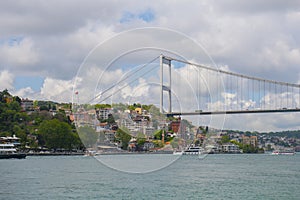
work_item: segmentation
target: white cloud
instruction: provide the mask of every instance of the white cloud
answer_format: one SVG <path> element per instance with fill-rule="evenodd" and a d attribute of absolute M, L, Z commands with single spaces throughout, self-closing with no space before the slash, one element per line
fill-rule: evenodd
<path fill-rule="evenodd" d="M 133 98 L 133 99 L 141 97 L 148 98 L 149 98 L 149 89 L 150 87 L 145 79 L 141 78 L 139 78 L 137 85 L 132 87 L 129 85 L 126 87 L 125 87 L 122 85 L 121 84 L 121 88 L 123 87 L 125 88 L 121 90 L 121 94 L 122 98 L 126 99 L 129 98 Z"/>
<path fill-rule="evenodd" d="M 6 70 L 2 71 L 0 71 L 0 90 L 2 90 L 6 89 L 10 90 L 14 89 L 14 84 L 13 86 L 14 79 L 14 75 L 10 72 Z"/>
<path fill-rule="evenodd" d="M 35 99 L 35 98 L 37 94 L 31 87 L 27 87 L 25 88 L 21 88 L 21 89 L 17 91 L 13 91 L 13 95 L 18 96 L 21 98 Z"/>
<path fill-rule="evenodd" d="M 254 114 L 232 115 L 227 115 L 226 117 L 225 124 L 223 128 L 226 129 L 247 130 L 252 131 L 272 131 L 291 130 L 295 130 L 300 129 L 299 122 L 299 113 L 287 113 L 283 114 L 280 113 L 276 114 Z"/>
<path fill-rule="evenodd" d="M 59 80 L 50 78 L 46 78 L 44 81 L 44 83 L 41 89 L 41 94 L 44 99 L 49 100 L 60 102 L 70 102 L 72 101 L 73 81 L 71 80 Z"/>
<path fill-rule="evenodd" d="M 34 42 L 31 39 L 25 38 L 23 39 L 22 39 L 18 42 L 14 42 L 10 44 L 10 42 L 6 42 L 4 45 L 0 45 L 0 58 L 2 61 L 2 65 L 6 65 L 10 67 L 11 68 L 15 68 L 20 66 L 25 67 L 29 65 L 30 66 L 31 66 L 35 64 L 39 61 L 39 56 L 34 46 Z"/>
<path fill-rule="evenodd" d="M 98 44 L 102 42 L 116 34 L 113 30 L 113 28 L 109 26 L 108 27 L 98 23 L 94 21 L 89 21 L 84 27 L 80 27 L 79 29 L 74 32 L 70 33 L 65 39 L 65 43 L 70 49 L 69 53 L 68 51 L 68 56 L 72 57 L 75 56 L 82 56 L 82 52 L 86 54 L 91 50 Z"/>
<path fill-rule="evenodd" d="M 261 63 L 269 63 L 268 65 L 270 69 L 270 70 L 275 69 L 284 72 L 287 70 L 281 66 L 287 65 L 290 65 L 292 69 L 293 68 L 300 65 L 300 48 L 294 48 L 288 45 L 286 42 L 282 41 L 277 41 L 271 46 L 263 48 L 262 53 L 258 58 L 261 59 Z"/>
<path fill-rule="evenodd" d="M 172 34 L 166 31 L 140 31 L 133 34 L 128 34 L 125 39 L 116 35 L 122 31 L 132 28 L 140 28 L 146 26 L 151 26 L 168 28 L 183 32 L 203 45 L 215 62 L 219 65 L 228 65 L 227 69 L 239 73 L 281 81 L 294 82 L 299 82 L 300 68 L 300 56 L 299 1 L 258 1 L 252 2 L 229 0 L 224 2 L 204 1 L 195 2 L 180 2 L 166 1 L 155 4 L 150 1 L 131 1 L 127 2 L 105 1 L 92 1 L 88 3 L 79 1 L 52 1 L 46 4 L 34 1 L 22 2 L 9 2 L 1 3 L 0 11 L 0 88 L 14 90 L 14 77 L 26 74 L 35 74 L 46 78 L 39 94 L 35 92 L 29 87 L 14 91 L 17 94 L 48 100 L 65 101 L 71 101 L 74 81 L 81 101 L 88 100 L 120 80 L 130 68 L 138 65 L 160 54 L 162 49 L 170 50 L 170 55 L 178 55 L 197 63 L 211 64 L 211 60 L 207 56 L 204 51 L 195 44 L 183 38 L 181 34 Z M 222 101 L 226 100 L 232 107 L 237 106 L 237 94 L 222 90 L 217 76 L 212 76 L 203 70 L 201 83 L 202 87 L 194 88 L 198 73 L 189 74 L 186 66 L 173 73 L 174 77 L 179 76 L 178 81 L 173 84 L 174 94 L 174 105 L 182 108 L 187 107 L 192 110 L 198 105 L 196 93 L 203 94 L 210 93 L 214 106 L 222 107 Z M 153 102 L 159 95 L 159 79 L 157 70 L 154 75 L 142 78 L 123 90 L 116 98 L 121 98 L 121 94 L 128 99 L 134 93 L 137 100 L 146 100 Z M 232 126 L 243 124 L 247 128 L 264 126 L 263 122 L 255 122 L 255 118 L 245 116 L 237 118 Z M 105 41 L 98 52 L 91 56 L 76 78 L 74 78 L 78 68 L 91 49 L 104 40 Z M 159 47 L 157 51 L 134 52 L 127 56 L 117 57 L 128 51 L 142 46 L 147 47 Z M 245 109 L 254 107 L 255 102 L 248 100 L 240 101 Z M 266 104 L 272 104 L 272 98 L 283 99 L 280 95 L 274 96 L 270 95 L 263 98 Z M 269 125 L 265 125 L 266 128 L 276 128 L 280 121 L 268 120 Z M 150 11 L 152 15 L 149 21 L 143 19 L 138 15 Z M 134 17 L 124 21 L 126 13 L 132 14 Z M 20 37 L 16 43 L 9 40 L 15 37 Z M 298 98 L 294 97 L 295 105 L 299 105 Z M 111 42 L 105 40 L 115 36 Z M 242 123 L 243 119 L 252 123 Z M 265 121 L 262 116 L 256 119 Z"/>

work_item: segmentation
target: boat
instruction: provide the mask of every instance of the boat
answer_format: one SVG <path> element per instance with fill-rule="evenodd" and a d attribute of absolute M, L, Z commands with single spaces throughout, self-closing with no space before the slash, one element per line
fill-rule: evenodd
<path fill-rule="evenodd" d="M 14 144 L 10 143 L 6 143 L 4 144 L 0 144 L 0 159 L 8 159 L 12 158 L 21 159 L 26 158 L 26 154 L 25 153 L 21 153 L 16 150 L 18 149 L 16 149 Z"/>
<path fill-rule="evenodd" d="M 295 151 L 293 150 L 274 150 L 272 153 L 272 155 L 294 155 L 295 153 Z"/>
<path fill-rule="evenodd" d="M 24 153 L 19 152 L 17 149 L 18 146 L 20 146 L 20 138 L 19 138 L 14 135 L 11 138 L 10 136 L 4 137 L 0 137 L 0 159 L 5 159 L 14 158 L 21 159 L 26 157 L 26 154 Z"/>
<path fill-rule="evenodd" d="M 203 154 L 204 150 L 202 147 L 198 146 L 189 146 L 187 149 L 182 152 L 182 155 L 198 155 Z"/>
<path fill-rule="evenodd" d="M 173 155 L 199 155 L 204 153 L 204 149 L 202 147 L 198 146 L 190 145 L 189 147 L 184 150 L 177 150 L 173 151 Z"/>
<path fill-rule="evenodd" d="M 173 155 L 183 155 L 183 151 L 175 151 L 174 150 Z"/>

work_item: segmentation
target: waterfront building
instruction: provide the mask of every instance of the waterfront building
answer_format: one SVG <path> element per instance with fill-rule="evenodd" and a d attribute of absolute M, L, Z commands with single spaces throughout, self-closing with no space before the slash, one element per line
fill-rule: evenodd
<path fill-rule="evenodd" d="M 154 143 L 150 141 L 146 141 L 143 145 L 143 150 L 148 151 L 155 148 L 155 147 Z"/>
<path fill-rule="evenodd" d="M 240 150 L 238 146 L 234 144 L 230 143 L 225 143 L 227 144 L 223 144 L 222 147 L 222 152 L 227 153 L 240 153 Z"/>
<path fill-rule="evenodd" d="M 221 142 L 222 138 L 222 136 L 218 135 L 213 135 L 207 138 L 207 143 L 216 144 Z"/>
<path fill-rule="evenodd" d="M 258 141 L 257 136 L 253 136 L 247 137 L 249 136 L 243 136 L 242 139 L 243 144 L 245 145 L 249 145 L 255 147 L 259 146 L 258 145 Z"/>

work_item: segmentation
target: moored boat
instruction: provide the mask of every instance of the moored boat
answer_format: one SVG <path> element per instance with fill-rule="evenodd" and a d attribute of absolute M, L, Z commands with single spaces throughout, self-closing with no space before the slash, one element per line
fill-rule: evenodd
<path fill-rule="evenodd" d="M 8 159 L 13 158 L 22 159 L 26 157 L 26 155 L 27 154 L 18 152 L 14 145 L 15 144 L 9 143 L 7 144 L 0 144 L 0 159 Z"/>
<path fill-rule="evenodd" d="M 175 151 L 174 150 L 173 155 L 182 155 L 183 153 L 183 151 Z"/>

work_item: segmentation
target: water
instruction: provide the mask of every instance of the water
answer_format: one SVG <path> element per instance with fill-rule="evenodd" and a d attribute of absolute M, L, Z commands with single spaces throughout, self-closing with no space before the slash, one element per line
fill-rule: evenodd
<path fill-rule="evenodd" d="M 194 156 L 182 156 L 171 165 L 162 169 L 149 173 L 141 173 L 135 174 L 122 172 L 108 168 L 91 157 L 76 156 L 38 157 L 30 157 L 20 160 L 0 160 L 0 168 L 1 172 L 0 181 L 0 199 L 148 199 L 268 199 L 299 199 L 300 195 L 300 155 L 290 156 L 252 155 L 241 154 L 239 155 L 210 155 L 201 161 Z M 120 156 L 118 159 L 122 162 L 127 163 L 125 157 Z"/>

